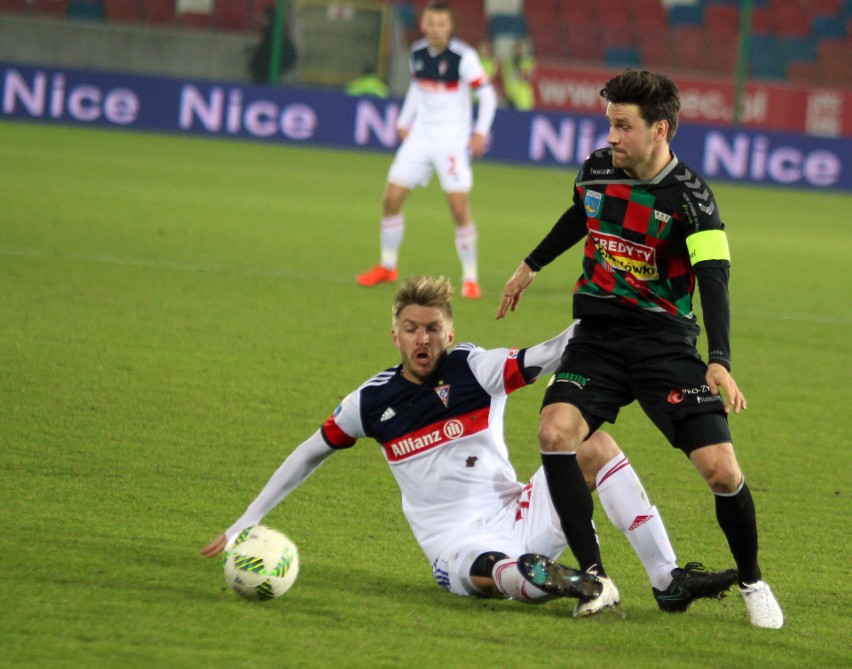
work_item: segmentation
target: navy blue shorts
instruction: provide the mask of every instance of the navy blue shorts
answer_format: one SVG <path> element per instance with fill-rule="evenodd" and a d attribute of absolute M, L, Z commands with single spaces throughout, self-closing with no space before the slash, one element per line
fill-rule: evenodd
<path fill-rule="evenodd" d="M 569 403 L 581 411 L 592 433 L 604 422 L 615 423 L 620 408 L 635 400 L 672 445 L 688 454 L 699 447 L 731 441 L 722 395 L 712 395 L 706 383 L 706 366 L 696 350 L 696 335 L 667 327 L 663 319 L 660 328 L 652 328 L 644 323 L 618 321 L 614 319 L 591 318 L 581 320 L 544 395 L 543 406 L 555 403 Z"/>

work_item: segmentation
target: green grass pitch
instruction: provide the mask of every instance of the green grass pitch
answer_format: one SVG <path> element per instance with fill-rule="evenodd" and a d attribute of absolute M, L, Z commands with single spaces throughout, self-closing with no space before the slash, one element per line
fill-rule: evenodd
<path fill-rule="evenodd" d="M 698 602 L 686 615 L 663 615 L 655 606 L 645 574 L 624 538 L 596 511 L 606 565 L 622 591 L 621 609 L 585 621 L 570 618 L 570 601 L 529 607 L 511 602 L 452 597 L 439 590 L 401 514 L 397 489 L 375 443 L 366 440 L 333 458 L 265 520 L 292 536 L 301 549 L 301 577 L 285 598 L 265 604 L 244 601 L 224 587 L 220 563 L 200 557 L 197 550 L 238 516 L 289 451 L 322 423 L 346 391 L 398 359 L 389 336 L 392 287 L 359 288 L 353 276 L 377 260 L 380 199 L 390 155 L 0 122 L 0 454 L 3 587 L 0 591 L 0 665 L 13 667 L 462 667 L 850 667 L 850 390 L 852 305 L 852 196 L 845 194 L 714 184 L 731 243 L 734 374 L 750 402 L 748 411 L 730 419 L 739 457 L 756 499 L 764 571 L 786 613 L 782 631 L 753 630 L 738 594 L 719 602 Z M 479 229 L 483 301 L 456 301 L 457 339 L 487 346 L 532 344 L 556 333 L 569 322 L 569 293 L 579 269 L 579 249 L 573 249 L 541 273 L 516 312 L 500 323 L 493 320 L 502 284 L 566 206 L 574 171 L 479 163 L 472 202 Z M 663 514 L 681 563 L 697 559 L 716 569 L 732 565 L 705 486 L 682 455 L 667 446 L 636 407 L 629 407 L 612 429 Z M 436 183 L 410 198 L 400 272 L 459 275 L 450 217 Z M 535 435 L 542 387 L 532 386 L 509 401 L 506 432 L 519 477 L 529 477 L 539 463 Z"/>

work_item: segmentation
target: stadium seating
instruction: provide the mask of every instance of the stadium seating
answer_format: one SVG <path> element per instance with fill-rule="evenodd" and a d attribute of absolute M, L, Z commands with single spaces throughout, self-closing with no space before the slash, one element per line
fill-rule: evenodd
<path fill-rule="evenodd" d="M 68 4 L 67 13 L 67 18 L 99 21 L 105 19 L 105 13 L 103 3 L 99 0 L 70 0 Z"/>
<path fill-rule="evenodd" d="M 31 4 L 33 14 L 39 16 L 63 18 L 67 17 L 68 9 L 68 0 L 34 0 Z"/>
<path fill-rule="evenodd" d="M 13 13 L 28 13 L 30 9 L 28 0 L 0 0 L 0 11 L 3 11 Z"/>
<path fill-rule="evenodd" d="M 220 29 L 230 31 L 248 31 L 251 27 L 251 17 L 249 9 L 249 3 L 245 0 L 216 0 L 214 11 L 216 18 L 216 26 Z"/>
<path fill-rule="evenodd" d="M 141 0 L 145 21 L 149 23 L 157 25 L 168 24 L 174 24 L 176 20 L 174 4 L 173 0 Z"/>
<path fill-rule="evenodd" d="M 597 63 L 613 67 L 638 66 L 730 77 L 737 71 L 742 1 L 738 0 L 699 0 L 677 3 L 660 0 L 597 0 L 591 4 L 570 0 L 528 0 L 514 4 L 523 8 L 522 14 L 503 13 L 513 3 L 497 3 L 484 0 L 451 0 L 459 36 L 474 45 L 488 37 L 502 41 L 502 54 L 515 39 L 529 39 L 536 59 Z M 852 76 L 852 0 L 751 0 L 748 72 L 752 78 L 849 86 Z M 53 18 L 90 19 L 194 29 L 257 33 L 263 24 L 264 12 L 275 5 L 276 0 L 214 0 L 211 13 L 175 13 L 175 0 L 0 0 L 0 11 Z M 379 0 L 397 6 L 397 16 L 411 16 L 408 35 L 412 39 L 420 36 L 416 18 L 429 0 Z"/>
<path fill-rule="evenodd" d="M 106 18 L 108 22 L 141 22 L 144 18 L 141 4 L 138 0 L 105 0 L 104 3 Z"/>

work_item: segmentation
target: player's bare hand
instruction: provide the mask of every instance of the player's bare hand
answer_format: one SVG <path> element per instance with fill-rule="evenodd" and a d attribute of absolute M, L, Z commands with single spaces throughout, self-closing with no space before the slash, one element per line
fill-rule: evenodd
<path fill-rule="evenodd" d="M 503 293 L 496 317 L 497 320 L 503 319 L 509 309 L 514 312 L 526 288 L 530 285 L 536 274 L 525 262 L 522 262 L 513 275 L 505 285 Z"/>
<path fill-rule="evenodd" d="M 215 557 L 223 551 L 227 544 L 227 539 L 225 534 L 223 533 L 209 544 L 200 550 L 201 554 L 209 558 Z"/>
<path fill-rule="evenodd" d="M 485 152 L 487 148 L 487 136 L 475 132 L 471 137 L 469 144 L 469 150 L 472 157 L 477 158 L 481 157 Z"/>
<path fill-rule="evenodd" d="M 400 140 L 400 141 L 404 141 L 408 136 L 409 134 L 409 130 L 405 128 L 397 128 L 397 133 Z"/>
<path fill-rule="evenodd" d="M 732 410 L 735 414 L 747 408 L 747 403 L 745 398 L 727 369 L 723 365 L 710 362 L 708 366 L 706 374 L 706 380 L 710 390 L 714 395 L 719 394 L 720 389 L 723 394 L 725 402 L 725 412 L 729 414 Z"/>

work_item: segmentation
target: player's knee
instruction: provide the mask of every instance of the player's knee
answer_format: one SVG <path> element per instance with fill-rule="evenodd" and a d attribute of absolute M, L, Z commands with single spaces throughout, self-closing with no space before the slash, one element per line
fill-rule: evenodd
<path fill-rule="evenodd" d="M 539 441 L 542 452 L 577 452 L 582 442 L 584 435 L 580 433 L 580 425 L 573 421 L 553 405 L 548 405 L 541 412 L 538 434 Z"/>
<path fill-rule="evenodd" d="M 728 494 L 736 491 L 742 480 L 743 476 L 730 444 L 719 444 L 698 449 L 691 454 L 691 458 L 710 488 L 715 493 Z"/>

